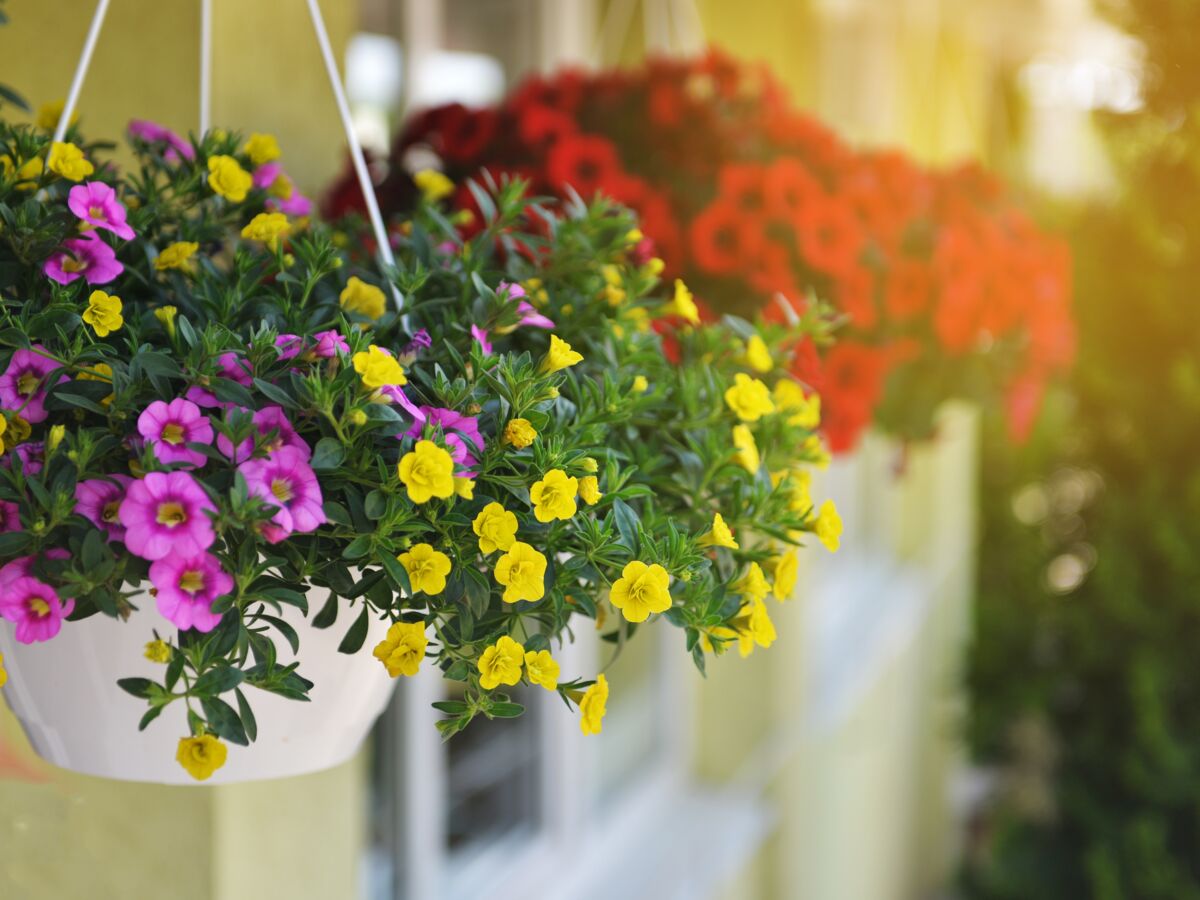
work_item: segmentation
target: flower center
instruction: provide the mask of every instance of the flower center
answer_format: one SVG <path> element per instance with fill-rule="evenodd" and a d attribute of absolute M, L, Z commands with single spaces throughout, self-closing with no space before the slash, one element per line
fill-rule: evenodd
<path fill-rule="evenodd" d="M 161 434 L 162 440 L 173 445 L 177 445 L 183 443 L 185 435 L 183 426 L 177 423 L 169 423 L 163 427 Z"/>
<path fill-rule="evenodd" d="M 66 255 L 62 262 L 61 267 L 64 272 L 71 273 L 78 273 L 84 271 L 87 267 L 87 262 Z"/>
<path fill-rule="evenodd" d="M 96 206 L 91 206 L 88 211 L 91 218 L 103 220 L 106 219 L 104 207 Z"/>
<path fill-rule="evenodd" d="M 18 392 L 24 396 L 30 396 L 35 393 L 41 380 L 39 375 L 34 372 L 27 372 L 18 376 L 17 383 Z"/>
<path fill-rule="evenodd" d="M 204 573 L 200 570 L 185 570 L 180 576 L 178 584 L 179 588 L 184 591 L 193 594 L 200 592 L 204 587 Z"/>
<path fill-rule="evenodd" d="M 188 518 L 187 514 L 182 505 L 177 502 L 168 502 L 160 504 L 157 511 L 156 520 L 158 524 L 173 528 L 187 522 Z"/>
<path fill-rule="evenodd" d="M 40 597 L 31 597 L 28 602 L 28 607 L 31 612 L 40 618 L 44 618 L 50 614 L 50 604 L 44 599 Z"/>
<path fill-rule="evenodd" d="M 294 493 L 291 483 L 287 479 L 277 478 L 272 481 L 270 488 L 272 495 L 281 502 L 286 503 L 293 499 Z"/>
<path fill-rule="evenodd" d="M 102 507 L 101 518 L 103 522 L 110 524 L 114 524 L 118 522 L 119 516 L 120 501 L 115 500 L 107 503 Z"/>

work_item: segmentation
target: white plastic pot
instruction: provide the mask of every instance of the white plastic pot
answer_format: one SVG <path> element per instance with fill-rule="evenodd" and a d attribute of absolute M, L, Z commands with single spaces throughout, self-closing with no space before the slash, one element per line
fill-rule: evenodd
<path fill-rule="evenodd" d="M 181 785 L 196 783 L 175 760 L 178 741 L 189 734 L 184 702 L 176 700 L 144 732 L 137 729 L 148 704 L 117 687 L 118 678 L 143 677 L 161 681 L 165 668 L 144 658 L 144 648 L 155 628 L 166 637 L 177 630 L 157 612 L 153 598 L 144 593 L 133 600 L 140 610 L 125 622 L 100 614 L 79 622 L 65 622 L 58 636 L 48 642 L 26 645 L 15 641 L 13 624 L 0 619 L 0 648 L 9 677 L 3 692 L 38 755 L 54 765 L 80 773 L 121 780 Z M 242 688 L 258 722 L 258 739 L 247 748 L 228 743 L 227 763 L 203 784 L 224 784 L 302 775 L 331 767 L 353 757 L 388 702 L 396 683 L 370 651 L 387 634 L 388 622 L 372 619 L 364 646 L 353 656 L 336 651 L 352 618 L 343 614 L 330 629 L 314 629 L 295 607 L 285 607 L 284 617 L 300 634 L 300 674 L 315 683 L 306 704 L 251 687 Z M 315 587 L 308 594 L 311 615 L 322 609 L 329 592 Z M 277 639 L 281 664 L 293 662 L 289 645 Z"/>

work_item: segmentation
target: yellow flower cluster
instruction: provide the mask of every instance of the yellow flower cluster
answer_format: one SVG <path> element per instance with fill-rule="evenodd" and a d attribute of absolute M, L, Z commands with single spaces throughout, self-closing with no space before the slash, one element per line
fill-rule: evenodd
<path fill-rule="evenodd" d="M 449 556 L 435 549 L 429 543 L 418 543 L 408 551 L 396 557 L 406 571 L 413 593 L 422 592 L 432 596 L 442 593 L 445 589 L 447 577 L 451 573 L 452 565 Z"/>
<path fill-rule="evenodd" d="M 378 287 L 363 281 L 356 276 L 351 276 L 339 296 L 339 304 L 345 312 L 360 315 L 373 320 L 377 320 L 383 316 L 386 310 L 386 300 L 384 292 Z"/>
<path fill-rule="evenodd" d="M 520 682 L 523 673 L 531 683 L 552 691 L 556 690 L 560 671 L 559 665 L 547 650 L 526 651 L 523 645 L 508 636 L 502 636 L 493 644 L 487 647 L 477 662 L 480 686 L 486 690 L 491 690 L 501 685 L 512 686 Z"/>
<path fill-rule="evenodd" d="M 82 316 L 83 321 L 92 327 L 98 337 L 103 338 L 114 332 L 120 330 L 124 323 L 122 313 L 123 305 L 121 299 L 114 295 L 110 295 L 101 290 L 94 290 L 89 297 L 88 306 Z"/>
<path fill-rule="evenodd" d="M 403 367 L 390 353 L 375 345 L 370 345 L 367 351 L 354 354 L 352 360 L 355 370 L 360 376 L 364 387 L 370 390 L 377 390 L 386 386 L 404 386 L 407 382 Z"/>
<path fill-rule="evenodd" d="M 661 613 L 670 608 L 672 602 L 669 589 L 670 576 L 662 566 L 657 564 L 648 565 L 639 561 L 631 561 L 624 568 L 621 577 L 613 584 L 610 594 L 610 601 L 615 608 L 621 611 L 627 621 L 637 623 L 643 622 L 653 613 Z"/>
<path fill-rule="evenodd" d="M 232 202 L 239 203 L 244 201 L 253 183 L 252 175 L 246 172 L 234 157 L 226 155 L 216 155 L 208 159 L 207 164 L 209 175 L 207 181 L 211 189 L 220 196 Z"/>
<path fill-rule="evenodd" d="M 454 466 L 453 458 L 446 450 L 429 440 L 419 440 L 413 449 L 402 457 L 398 466 L 398 475 L 407 490 L 410 501 L 421 505 L 433 498 L 446 499 L 455 493 L 453 472 Z"/>
<path fill-rule="evenodd" d="M 227 748 L 218 738 L 210 734 L 182 738 L 179 743 L 176 758 L 177 762 L 197 781 L 204 781 L 208 779 L 225 764 L 227 757 Z"/>
<path fill-rule="evenodd" d="M 389 675 L 393 678 L 403 675 L 411 677 L 416 675 L 425 656 L 428 640 L 425 634 L 425 622 L 397 622 L 391 625 L 384 640 L 377 644 L 372 653 L 384 665 Z"/>

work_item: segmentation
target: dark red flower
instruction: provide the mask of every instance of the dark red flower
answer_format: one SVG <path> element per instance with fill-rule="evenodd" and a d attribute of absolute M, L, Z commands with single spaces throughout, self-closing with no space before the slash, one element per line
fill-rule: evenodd
<path fill-rule="evenodd" d="M 620 162 L 615 145 L 606 138 L 588 134 L 569 135 L 549 149 L 546 160 L 546 173 L 550 182 L 560 189 L 571 187 L 583 198 L 590 199 L 608 182 L 622 171 Z"/>
<path fill-rule="evenodd" d="M 689 242 L 692 259 L 701 270 L 714 274 L 733 274 L 759 254 L 763 240 L 761 229 L 748 217 L 731 204 L 719 199 L 707 207 L 692 221 L 689 234 Z"/>

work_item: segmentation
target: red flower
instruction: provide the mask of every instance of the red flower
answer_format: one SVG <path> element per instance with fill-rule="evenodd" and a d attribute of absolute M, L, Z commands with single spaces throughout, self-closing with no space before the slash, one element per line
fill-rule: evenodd
<path fill-rule="evenodd" d="M 932 274 L 928 264 L 907 258 L 898 258 L 890 265 L 886 278 L 884 297 L 884 305 L 888 315 L 898 320 L 906 320 L 925 312 L 930 303 L 932 288 Z"/>
<path fill-rule="evenodd" d="M 846 204 L 831 196 L 825 195 L 801 209 L 794 220 L 800 248 L 807 263 L 820 271 L 831 274 L 845 271 L 858 263 L 864 244 L 864 234 L 853 213 Z"/>
<path fill-rule="evenodd" d="M 731 274 L 737 271 L 760 253 L 763 240 L 761 231 L 754 222 L 732 205 L 722 200 L 718 200 L 703 210 L 691 223 L 689 241 L 692 257 L 699 268 L 712 274 Z"/>
<path fill-rule="evenodd" d="M 569 136 L 552 147 L 547 154 L 546 173 L 549 181 L 558 188 L 572 187 L 582 198 L 588 199 L 594 196 L 604 184 L 623 171 L 615 145 L 608 139 L 594 135 L 578 134 Z"/>
<path fill-rule="evenodd" d="M 772 163 L 766 170 L 764 177 L 764 189 L 767 214 L 790 223 L 808 205 L 820 200 L 821 186 L 810 171 L 800 160 L 790 157 L 783 157 Z"/>
<path fill-rule="evenodd" d="M 732 204 L 740 211 L 749 215 L 761 215 L 766 206 L 765 183 L 765 173 L 761 166 L 754 164 L 730 164 L 722 167 L 718 175 L 718 191 L 722 200 Z"/>

